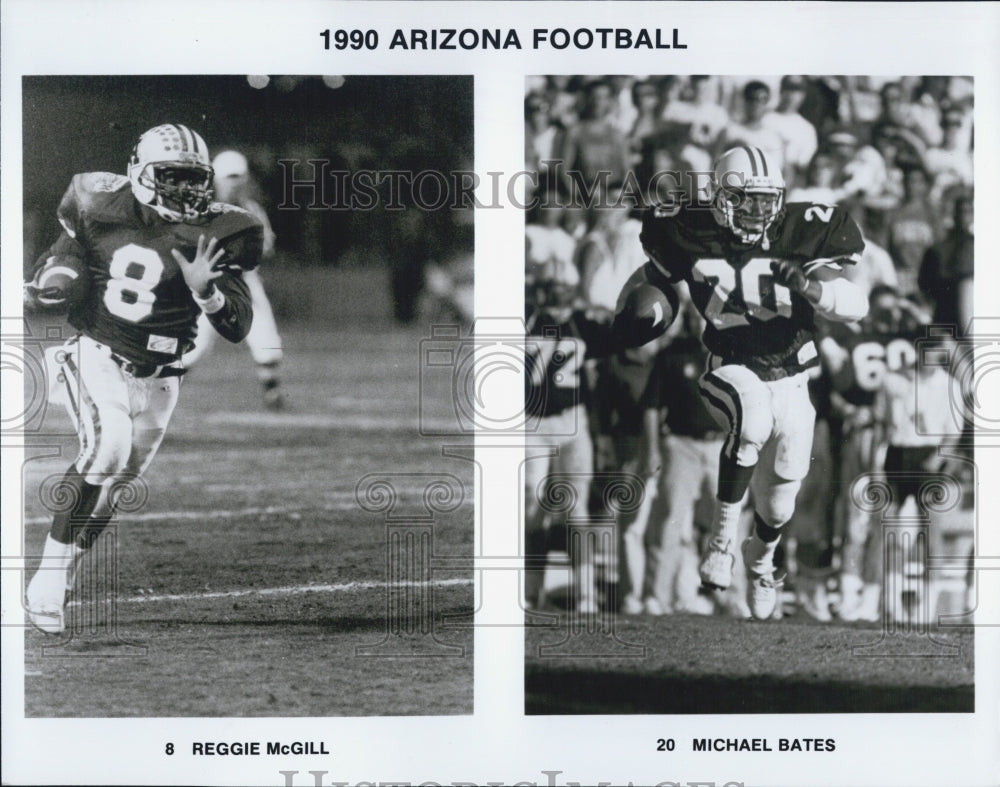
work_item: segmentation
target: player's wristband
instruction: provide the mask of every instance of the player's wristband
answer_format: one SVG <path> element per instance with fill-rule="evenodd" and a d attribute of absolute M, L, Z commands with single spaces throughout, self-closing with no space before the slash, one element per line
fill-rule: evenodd
<path fill-rule="evenodd" d="M 867 298 L 862 290 L 847 279 L 839 278 L 829 281 L 819 282 L 820 288 L 820 296 L 814 307 L 817 312 L 830 319 L 846 322 L 860 320 L 865 316 L 868 310 Z"/>
<path fill-rule="evenodd" d="M 195 302 L 205 314 L 212 314 L 221 310 L 224 306 L 226 301 L 223 292 L 213 285 L 213 289 L 212 293 L 208 298 L 202 299 L 192 290 L 192 296 Z"/>

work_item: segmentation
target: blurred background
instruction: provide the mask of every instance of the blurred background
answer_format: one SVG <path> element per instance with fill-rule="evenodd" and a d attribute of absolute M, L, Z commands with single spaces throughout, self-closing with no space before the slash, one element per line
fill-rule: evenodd
<path fill-rule="evenodd" d="M 142 131 L 166 121 L 185 124 L 203 134 L 212 156 L 224 149 L 237 149 L 249 159 L 256 200 L 266 209 L 277 236 L 275 262 L 262 270 L 279 324 L 309 319 L 318 309 L 332 322 L 365 317 L 354 312 L 363 307 L 368 316 L 411 322 L 423 311 L 435 319 L 464 288 L 471 304 L 472 209 L 384 211 L 384 198 L 373 210 L 277 209 L 282 201 L 284 169 L 277 163 L 282 159 L 296 161 L 295 178 L 313 179 L 309 158 L 329 161 L 328 170 L 414 170 L 471 170 L 473 164 L 472 77 L 373 76 L 234 76 L 200 76 L 28 77 L 23 80 L 25 263 L 28 267 L 59 233 L 55 209 L 73 174 L 90 170 L 125 174 L 132 147 Z M 341 297 L 331 309 L 331 293 L 365 293 L 365 297 Z M 297 202 L 309 202 L 308 192 L 298 191 Z M 328 273 L 338 270 L 335 289 Z"/>
<path fill-rule="evenodd" d="M 757 146 L 782 168 L 788 201 L 842 206 L 862 229 L 866 246 L 860 262 L 844 274 L 881 302 L 867 321 L 841 334 L 837 326 L 817 320 L 822 361 L 809 386 L 818 415 L 812 469 L 800 493 L 796 514 L 789 526 L 785 610 L 829 624 L 832 611 L 845 621 L 858 619 L 858 609 L 847 610 L 848 584 L 861 584 L 845 556 L 849 486 L 856 474 L 844 442 L 850 434 L 886 424 L 868 403 L 859 407 L 845 400 L 864 387 L 866 399 L 912 405 L 917 352 L 913 343 L 931 323 L 948 326 L 960 340 L 973 314 L 974 244 L 974 88 L 972 78 L 962 76 L 790 75 L 548 75 L 528 78 L 524 107 L 526 169 L 537 177 L 540 206 L 526 218 L 526 309 L 536 306 L 543 288 L 556 283 L 553 271 L 565 271 L 560 282 L 573 282 L 572 302 L 578 312 L 610 318 L 619 293 L 631 274 L 647 260 L 639 240 L 642 211 L 668 195 L 654 188 L 657 173 L 682 172 L 676 197 L 698 202 L 705 179 L 691 179 L 683 173 L 708 173 L 719 154 L 738 144 Z M 579 399 L 588 403 L 594 447 L 594 471 L 634 471 L 647 440 L 635 415 L 657 379 L 654 369 L 692 358 L 691 370 L 703 368 L 699 320 L 688 308 L 653 359 L 636 352 L 590 363 Z M 931 527 L 932 553 L 970 551 L 974 486 L 968 423 L 963 458 L 945 467 L 962 487 L 962 504 Z M 646 611 L 726 612 L 695 596 L 699 529 L 674 552 L 685 552 L 674 587 L 649 596 Z M 677 412 L 677 393 L 701 371 L 662 380 L 671 402 L 654 401 L 655 410 Z M 947 397 L 921 399 L 926 414 L 909 415 L 909 421 L 949 409 Z M 906 447 L 934 451 L 941 442 L 937 436 L 909 435 Z M 862 461 L 864 471 L 882 473 L 884 443 Z M 643 541 L 646 523 L 619 523 L 626 540 Z M 941 580 L 961 603 L 970 575 Z M 694 393 L 680 406 L 695 421 L 699 398 Z M 904 394 L 892 394 L 888 381 L 905 378 Z M 710 517 L 711 505 L 705 505 L 696 524 L 700 529 Z M 866 589 L 877 593 L 879 578 L 866 576 Z M 640 593 L 621 575 L 622 592 Z M 650 531 L 663 531 L 664 522 L 648 522 Z M 589 203 L 583 189 L 593 190 L 597 204 Z M 880 611 L 872 607 L 864 619 L 875 620 Z M 838 575 L 849 573 L 851 582 L 838 583 Z M 609 583 L 620 578 L 609 568 Z"/>

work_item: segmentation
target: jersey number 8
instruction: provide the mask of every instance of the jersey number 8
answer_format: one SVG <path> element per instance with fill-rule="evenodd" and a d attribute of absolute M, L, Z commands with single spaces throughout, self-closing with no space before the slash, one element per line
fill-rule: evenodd
<path fill-rule="evenodd" d="M 114 251 L 109 267 L 110 278 L 107 284 L 104 299 L 105 306 L 113 315 L 130 322 L 139 322 L 152 314 L 156 296 L 152 289 L 160 282 L 164 269 L 164 264 L 160 256 L 155 250 L 133 244 L 128 244 Z"/>

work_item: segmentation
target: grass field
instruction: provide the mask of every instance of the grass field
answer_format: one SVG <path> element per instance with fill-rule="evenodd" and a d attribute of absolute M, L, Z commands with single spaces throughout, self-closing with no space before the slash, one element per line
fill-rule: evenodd
<path fill-rule="evenodd" d="M 80 574 L 67 619 L 77 630 L 60 638 L 26 631 L 25 710 L 27 716 L 293 716 L 469 714 L 473 708 L 472 628 L 441 627 L 441 616 L 472 612 L 472 573 L 418 566 L 395 591 L 395 601 L 433 623 L 433 630 L 390 627 L 389 603 L 386 514 L 362 509 L 356 499 L 356 484 L 368 474 L 391 475 L 398 497 L 393 516 L 423 515 L 426 476 L 401 474 L 449 474 L 459 479 L 460 506 L 433 517 L 433 552 L 440 556 L 470 555 L 473 541 L 472 463 L 442 457 L 440 442 L 417 435 L 420 330 L 348 329 L 299 322 L 284 330 L 287 411 L 264 411 L 248 352 L 223 342 L 185 381 L 169 432 L 147 476 L 148 500 L 117 522 L 117 552 L 109 534 Z M 44 479 L 62 474 L 78 448 L 65 413 L 48 408 L 41 433 L 27 440 L 25 546 L 29 573 L 34 569 L 50 520 L 37 492 Z M 432 403 L 442 420 L 450 417 L 449 401 Z"/>
<path fill-rule="evenodd" d="M 528 714 L 670 714 L 968 712 L 974 711 L 973 629 L 965 628 L 937 629 L 931 639 L 914 628 L 904 635 L 900 629 L 883 637 L 882 629 L 876 624 L 817 624 L 803 619 L 757 622 L 679 614 L 665 617 L 617 617 L 602 629 L 581 627 L 572 636 L 565 615 L 557 626 L 528 628 L 526 642 L 525 705 Z"/>

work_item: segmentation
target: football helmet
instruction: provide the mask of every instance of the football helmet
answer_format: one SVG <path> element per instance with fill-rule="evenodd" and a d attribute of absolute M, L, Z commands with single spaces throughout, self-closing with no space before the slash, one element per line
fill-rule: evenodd
<path fill-rule="evenodd" d="M 718 223 L 726 227 L 744 244 L 761 243 L 764 250 L 768 249 L 767 231 L 779 218 L 784 206 L 785 185 L 780 169 L 773 164 L 761 149 L 741 144 L 723 153 L 714 165 L 711 183 L 711 208 Z"/>
<path fill-rule="evenodd" d="M 205 142 L 199 134 L 185 126 L 177 124 L 164 124 L 148 130 L 140 137 L 133 150 L 128 167 L 128 173 L 133 193 L 138 201 L 149 206 L 167 221 L 180 222 L 198 219 L 206 213 L 212 198 L 213 171 Z"/>
<path fill-rule="evenodd" d="M 218 201 L 234 204 L 240 204 L 242 198 L 246 196 L 246 192 L 249 186 L 249 168 L 247 158 L 242 154 L 233 150 L 225 150 L 215 156 L 211 163 L 214 171 L 214 185 L 215 197 Z"/>

